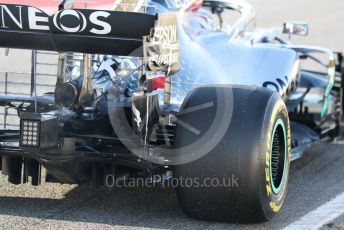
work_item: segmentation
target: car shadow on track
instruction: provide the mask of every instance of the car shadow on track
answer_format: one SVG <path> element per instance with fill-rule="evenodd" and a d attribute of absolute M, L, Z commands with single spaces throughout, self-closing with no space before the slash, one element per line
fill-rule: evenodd
<path fill-rule="evenodd" d="M 80 186 L 72 189 L 66 193 L 62 199 L 45 198 L 39 197 L 22 197 L 29 195 L 24 191 L 18 193 L 18 196 L 14 197 L 10 195 L 0 197 L 0 215 L 8 215 L 17 217 L 34 218 L 49 220 L 55 220 L 113 225 L 121 226 L 134 227 L 163 228 L 170 228 L 185 229 L 186 225 L 202 228 L 213 224 L 209 223 L 193 220 L 185 216 L 181 211 L 177 202 L 173 189 L 139 188 L 121 188 L 114 191 L 110 191 L 106 189 L 92 189 L 86 186 Z M 41 192 L 48 196 L 50 191 L 55 186 L 57 190 L 61 185 L 52 185 L 48 185 L 48 189 L 43 186 Z"/>

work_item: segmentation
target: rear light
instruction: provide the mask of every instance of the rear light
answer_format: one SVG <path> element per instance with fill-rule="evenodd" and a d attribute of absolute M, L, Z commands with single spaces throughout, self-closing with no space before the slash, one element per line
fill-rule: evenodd
<path fill-rule="evenodd" d="M 29 113 L 21 113 L 20 130 L 20 138 L 19 142 L 20 146 L 27 150 L 31 149 L 44 148 L 49 148 L 56 147 L 60 144 L 60 140 L 59 133 L 60 135 L 58 120 L 56 116 L 47 114 L 45 115 L 41 114 Z"/>
<path fill-rule="evenodd" d="M 34 147 L 39 147 L 40 143 L 40 132 L 41 122 L 38 120 L 21 120 L 21 127 L 20 144 L 21 146 Z"/>
<path fill-rule="evenodd" d="M 164 76 L 156 76 L 158 77 L 154 77 L 150 79 L 147 79 L 146 83 L 147 89 L 147 91 L 153 91 L 159 89 L 164 89 L 165 87 L 165 81 L 166 77 Z"/>

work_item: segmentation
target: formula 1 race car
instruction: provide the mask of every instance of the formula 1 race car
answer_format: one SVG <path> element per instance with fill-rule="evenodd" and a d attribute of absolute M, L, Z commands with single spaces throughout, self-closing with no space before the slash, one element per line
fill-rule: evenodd
<path fill-rule="evenodd" d="M 286 195 L 290 162 L 301 157 L 306 149 L 318 143 L 333 140 L 340 135 L 342 104 L 343 55 L 324 48 L 292 45 L 284 36 L 307 35 L 308 25 L 300 22 L 286 22 L 281 28 L 265 30 L 255 28 L 255 11 L 248 2 L 236 0 L 198 0 L 186 1 L 152 0 L 147 2 L 133 1 L 120 5 L 114 10 L 90 9 L 76 9 L 63 2 L 53 15 L 49 15 L 36 7 L 12 4 L 0 4 L 0 46 L 6 48 L 52 51 L 58 51 L 58 70 L 54 92 L 37 95 L 36 88 L 39 77 L 33 64 L 31 85 L 32 95 L 0 94 L 0 106 L 16 110 L 19 120 L 18 129 L 2 129 L 0 136 L 1 170 L 11 184 L 30 183 L 36 186 L 40 184 L 44 174 L 46 182 L 116 187 L 142 179 L 152 186 L 174 186 L 183 211 L 189 216 L 203 220 L 234 222 L 259 222 L 271 219 L 281 208 Z M 66 63 L 74 61 L 79 54 L 81 64 L 66 68 Z"/>

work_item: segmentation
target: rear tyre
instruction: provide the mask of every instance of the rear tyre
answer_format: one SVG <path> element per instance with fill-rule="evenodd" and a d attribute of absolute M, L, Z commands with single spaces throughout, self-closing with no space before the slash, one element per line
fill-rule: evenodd
<path fill-rule="evenodd" d="M 232 119 L 225 135 L 216 147 L 202 158 L 187 164 L 175 166 L 174 175 L 180 182 L 176 190 L 177 196 L 182 209 L 188 216 L 202 220 L 226 222 L 239 222 L 243 223 L 267 221 L 280 211 L 286 195 L 290 160 L 290 126 L 286 106 L 278 94 L 264 88 L 247 88 L 236 87 L 226 90 L 232 90 L 234 99 Z M 198 105 L 200 98 L 216 101 L 216 94 L 209 93 L 213 87 L 202 87 L 194 90 L 183 105 L 182 110 Z M 202 113 L 191 113 L 180 116 L 182 120 L 194 127 L 202 127 L 202 124 L 211 122 L 209 114 L 215 111 L 210 111 Z M 195 141 L 187 130 L 177 124 L 176 133 L 176 147 L 183 147 Z M 186 180 L 193 181 L 192 186 L 183 184 Z"/>

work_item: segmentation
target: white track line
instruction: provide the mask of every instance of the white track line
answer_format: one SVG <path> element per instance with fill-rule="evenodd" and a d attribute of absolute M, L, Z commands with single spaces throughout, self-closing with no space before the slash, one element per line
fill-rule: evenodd
<path fill-rule="evenodd" d="M 344 214 L 344 193 L 342 193 L 334 198 L 334 199 L 317 208 L 317 209 L 307 214 L 297 221 L 287 226 L 284 230 L 294 230 L 307 229 L 313 230 L 321 228 L 324 225 L 340 216 Z"/>

